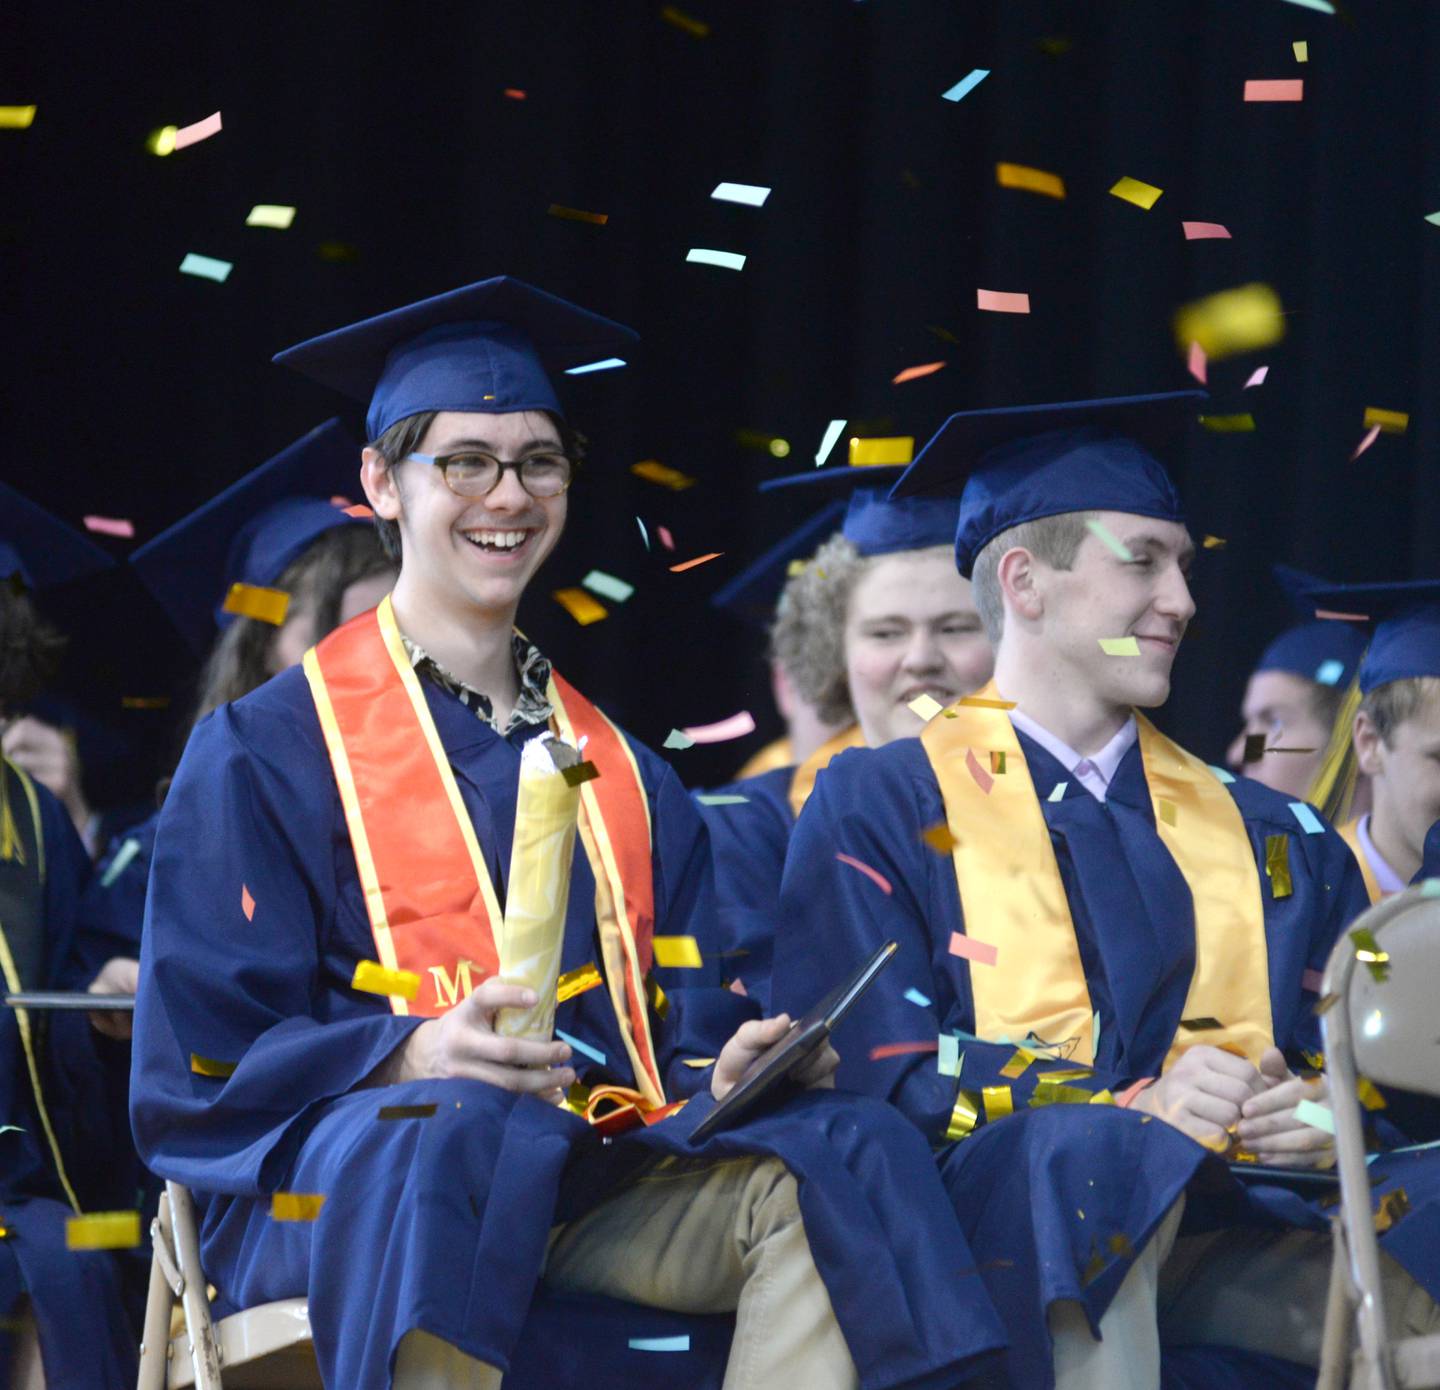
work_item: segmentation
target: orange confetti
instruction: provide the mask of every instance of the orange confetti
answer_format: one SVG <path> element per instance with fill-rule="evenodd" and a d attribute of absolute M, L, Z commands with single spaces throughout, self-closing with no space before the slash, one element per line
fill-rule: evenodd
<path fill-rule="evenodd" d="M 509 88 L 505 88 L 503 94 L 506 98 L 519 101 L 527 100 L 527 94 L 523 89 Z"/>
<path fill-rule="evenodd" d="M 977 309 L 995 312 L 1030 314 L 1030 302 L 1028 292 L 1001 292 L 977 288 Z"/>
<path fill-rule="evenodd" d="M 1299 102 L 1303 100 L 1304 79 L 1260 80 L 1252 80 L 1245 81 L 1244 90 L 1244 102 Z"/>
<path fill-rule="evenodd" d="M 670 567 L 671 572 L 679 573 L 701 565 L 722 556 L 725 552 L 712 552 L 692 559 Z"/>
<path fill-rule="evenodd" d="M 242 884 L 241 908 L 247 920 L 252 922 L 255 908 L 255 901 L 249 890 L 247 885 Z"/>
<path fill-rule="evenodd" d="M 938 1052 L 939 1048 L 938 1038 L 925 1041 L 899 1042 L 878 1045 L 872 1048 L 869 1055 L 871 1062 L 902 1055 Z"/>
<path fill-rule="evenodd" d="M 994 945 L 982 942 L 966 934 L 952 931 L 949 943 L 949 953 L 977 964 L 995 965 L 998 957 L 998 948 Z"/>
<path fill-rule="evenodd" d="M 584 222 L 596 225 L 605 225 L 608 221 L 608 215 L 571 208 L 556 204 L 551 204 L 548 209 L 548 214 L 563 220 L 570 220 Z"/>
<path fill-rule="evenodd" d="M 667 5 L 660 12 L 660 18 L 696 38 L 702 39 L 708 37 L 711 31 L 710 27 L 707 23 L 696 19 L 675 7 Z"/>
<path fill-rule="evenodd" d="M 936 373 L 946 365 L 944 360 L 905 368 L 892 379 L 892 384 L 896 385 Z"/>

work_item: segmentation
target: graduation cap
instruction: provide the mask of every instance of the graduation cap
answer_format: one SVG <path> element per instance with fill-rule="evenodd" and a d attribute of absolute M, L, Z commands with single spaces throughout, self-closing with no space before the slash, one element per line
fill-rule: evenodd
<path fill-rule="evenodd" d="M 1359 626 L 1343 622 L 1313 619 L 1317 605 L 1306 597 L 1307 590 L 1325 586 L 1327 581 L 1285 565 L 1276 564 L 1271 568 L 1290 602 L 1308 620 L 1285 630 L 1265 648 L 1255 668 L 1257 672 L 1274 671 L 1297 675 L 1320 684 L 1345 690 L 1354 680 L 1367 644 L 1367 636 Z"/>
<path fill-rule="evenodd" d="M 837 498 L 780 539 L 712 595 L 709 601 L 711 606 L 727 611 L 746 622 L 768 628 L 792 562 L 809 558 L 824 540 L 841 528 L 847 504 Z"/>
<path fill-rule="evenodd" d="M 1388 583 L 1328 584 L 1320 582 L 1299 591 L 1314 610 L 1342 613 L 1366 620 L 1369 630 L 1369 645 L 1359 666 L 1358 681 L 1362 695 L 1397 680 L 1440 675 L 1440 579 Z M 1342 627 L 1353 624 L 1332 619 L 1326 621 Z"/>
<path fill-rule="evenodd" d="M 116 562 L 105 551 L 90 541 L 79 531 L 4 483 L 0 481 L 0 582 L 17 575 L 27 589 L 36 590 L 79 579 L 111 567 Z"/>
<path fill-rule="evenodd" d="M 969 578 L 978 552 L 994 537 L 1017 525 L 1044 517 L 1080 511 L 1114 511 L 1185 523 L 1178 493 L 1159 457 L 1171 453 L 1207 395 L 1195 390 L 963 412 L 951 415 L 903 473 L 890 496 L 897 499 L 941 495 L 960 497 L 955 547 L 959 572 Z"/>
<path fill-rule="evenodd" d="M 622 356 L 639 341 L 631 329 L 508 276 L 499 276 L 456 289 L 318 336 L 276 354 L 273 360 L 367 404 L 367 433 L 372 442 L 401 419 L 430 410 L 497 413 L 543 410 L 562 415 L 550 374 Z"/>
<path fill-rule="evenodd" d="M 959 506 L 955 497 L 912 497 L 895 501 L 889 491 L 905 470 L 905 465 L 872 465 L 822 468 L 768 480 L 759 485 L 761 492 L 798 488 L 809 493 L 831 493 L 849 496 L 841 531 L 863 556 L 876 556 L 943 545 L 948 546 L 954 543 Z"/>
<path fill-rule="evenodd" d="M 214 640 L 216 625 L 227 626 L 234 616 L 220 607 L 233 583 L 272 588 L 286 568 L 321 534 L 340 525 L 367 523 L 369 511 L 353 516 L 334 497 L 356 487 L 360 450 L 334 418 L 317 427 L 135 551 L 130 562 L 185 638 L 200 653 Z"/>

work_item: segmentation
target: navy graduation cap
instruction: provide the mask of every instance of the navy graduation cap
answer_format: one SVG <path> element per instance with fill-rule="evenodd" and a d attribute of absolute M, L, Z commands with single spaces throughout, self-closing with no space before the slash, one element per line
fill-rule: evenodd
<path fill-rule="evenodd" d="M 130 563 L 192 647 L 203 653 L 215 638 L 216 625 L 225 626 L 234 618 L 220 607 L 233 583 L 272 588 L 286 568 L 321 534 L 339 525 L 368 523 L 368 508 L 352 516 L 334 496 L 357 491 L 360 449 L 333 418 L 305 435 L 134 552 Z"/>
<path fill-rule="evenodd" d="M 1327 581 L 1285 565 L 1275 564 L 1272 571 L 1291 603 L 1307 620 L 1284 631 L 1265 648 L 1256 666 L 1256 671 L 1276 671 L 1297 675 L 1320 684 L 1344 689 L 1354 680 L 1367 644 L 1366 633 L 1357 625 L 1343 622 L 1317 620 L 1312 616 L 1317 605 L 1304 597 L 1308 589 L 1325 586 Z"/>
<path fill-rule="evenodd" d="M 1177 491 L 1159 457 L 1170 453 L 1208 395 L 1195 390 L 963 412 L 951 416 L 903 473 L 890 495 L 896 499 L 941 495 L 959 496 L 959 518 L 954 542 L 959 572 L 969 578 L 978 552 L 995 536 L 1027 521 L 1077 511 L 1105 510 L 1148 516 L 1184 524 L 1184 514 Z"/>
<path fill-rule="evenodd" d="M 79 579 L 111 567 L 115 562 L 104 550 L 90 541 L 79 531 L 4 483 L 0 481 L 0 582 L 17 575 L 27 589 L 36 590 Z"/>
<path fill-rule="evenodd" d="M 891 487 L 905 470 L 905 465 L 872 465 L 822 468 L 768 480 L 760 484 L 760 492 L 788 489 L 849 494 L 841 531 L 861 555 L 872 556 L 953 544 L 959 506 L 955 497 L 915 497 L 892 501 Z"/>
<path fill-rule="evenodd" d="M 711 596 L 709 605 L 729 612 L 744 621 L 767 628 L 773 619 L 775 608 L 785 584 L 791 562 L 808 558 L 827 538 L 840 529 L 846 512 L 846 503 L 837 499 L 807 518 L 805 522 L 782 537 Z"/>
<path fill-rule="evenodd" d="M 1363 617 L 1367 621 L 1370 635 L 1369 645 L 1359 666 L 1358 681 L 1362 695 L 1397 680 L 1440 675 L 1440 580 L 1418 580 L 1390 583 L 1334 584 L 1318 583 L 1301 591 L 1313 609 Z M 1325 620 L 1350 627 L 1344 620 Z"/>
<path fill-rule="evenodd" d="M 498 276 L 428 298 L 326 333 L 278 353 L 273 360 L 367 404 L 367 434 L 372 442 L 401 419 L 431 410 L 495 413 L 543 410 L 562 415 L 550 373 L 621 357 L 639 341 L 631 329 L 508 276 Z"/>

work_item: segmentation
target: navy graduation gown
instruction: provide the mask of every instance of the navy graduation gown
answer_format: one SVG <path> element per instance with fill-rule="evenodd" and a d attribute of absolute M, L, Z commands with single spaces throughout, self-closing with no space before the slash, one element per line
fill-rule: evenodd
<path fill-rule="evenodd" d="M 890 1099 L 940 1148 L 939 1161 L 980 1270 L 1011 1330 L 1010 1374 L 1020 1384 L 1049 1384 L 1052 1364 L 1044 1312 L 1057 1299 L 1080 1299 L 1096 1325 L 1130 1263 L 1208 1156 L 1203 1148 L 1164 1122 L 1108 1105 L 1027 1107 L 1040 1075 L 1067 1064 L 1040 1061 L 1015 1078 L 1000 1075 L 1015 1046 L 976 1042 L 967 962 L 949 953 L 948 942 L 964 925 L 952 861 L 928 847 L 921 834 L 945 818 L 942 797 L 921 742 L 904 739 L 881 749 L 847 751 L 822 772 L 792 836 L 785 872 L 773 981 L 774 1006 L 791 1009 L 812 995 L 837 958 L 859 958 L 889 937 L 901 943 L 898 956 L 839 1031 L 840 1084 Z M 1193 967 L 1193 926 L 1188 888 L 1156 832 L 1138 744 L 1127 753 L 1102 804 L 1023 733 L 1018 736 L 1045 816 L 1072 914 L 1099 1032 L 1094 1078 L 1068 1084 L 1115 1091 L 1159 1071 L 1178 1027 Z M 1299 1064 L 1301 1051 L 1320 1047 L 1315 994 L 1302 986 L 1306 971 L 1322 969 L 1335 938 L 1365 902 L 1363 882 L 1345 844 L 1332 829 L 1307 835 L 1281 796 L 1244 778 L 1230 785 L 1263 876 L 1267 835 L 1287 834 L 1294 892 L 1276 900 L 1261 877 L 1275 1040 Z M 991 1085 L 1010 1085 L 1016 1114 L 978 1127 L 967 1140 L 943 1146 L 958 1088 L 977 1093 Z M 934 1052 L 869 1060 L 873 1047 L 960 1032 L 960 1078 L 940 1075 Z M 867 863 L 892 885 L 888 895 L 836 853 Z"/>
<path fill-rule="evenodd" d="M 9 1232 L 0 1242 L 0 1319 L 12 1316 L 21 1297 L 28 1297 L 39 1334 L 43 1367 L 50 1390 L 118 1390 L 135 1382 L 135 1339 L 126 1317 L 116 1256 L 104 1251 L 72 1252 L 65 1247 L 65 1222 L 71 1215 L 36 1108 L 15 1012 L 0 1008 L 0 1165 L 0 1224 Z M 87 1208 L 103 1158 L 88 1142 L 100 1112 L 109 1107 L 99 1041 L 84 1014 L 30 1015 L 39 1048 L 42 1088 L 69 1175 Z M 73 986 L 72 948 L 77 900 L 89 871 L 89 859 L 66 811 L 44 787 L 36 784 L 45 866 L 44 886 L 37 891 L 42 936 L 37 971 L 20 981 L 27 989 L 64 988 Z M 13 1335 L 0 1329 L 0 1383 L 8 1384 Z M 29 821 L 28 809 L 11 788 L 12 813 Z M 24 872 L 13 862 L 3 866 L 7 871 Z"/>
<path fill-rule="evenodd" d="M 726 980 L 740 979 L 748 995 L 768 1011 L 773 946 L 785 856 L 794 822 L 788 795 L 796 769 L 787 766 L 732 783 L 706 795 L 745 797 L 745 802 L 720 804 L 697 803 L 708 828 L 715 870 L 718 948 Z"/>
<path fill-rule="evenodd" d="M 922 1139 L 873 1100 L 817 1092 L 694 1151 L 685 1140 L 709 1099 L 607 1146 L 575 1115 L 474 1081 L 421 1081 L 384 1089 L 357 1089 L 422 1020 L 394 1015 L 385 1000 L 349 989 L 354 964 L 375 954 L 339 796 L 308 687 L 298 668 L 202 721 L 194 733 L 161 815 L 147 906 L 132 1085 L 132 1120 L 143 1158 L 160 1174 L 190 1184 L 203 1204 L 202 1257 L 225 1307 L 308 1293 L 317 1353 L 328 1384 L 385 1387 L 395 1347 L 417 1326 L 505 1369 L 535 1288 L 552 1222 L 578 1215 L 658 1153 L 776 1153 L 797 1176 L 809 1240 L 866 1385 L 944 1384 L 1003 1336 L 981 1287 L 961 1299 L 943 1291 L 971 1263 Z M 502 738 L 442 690 L 422 684 L 502 902 L 523 737 Z M 632 743 L 653 813 L 656 934 L 700 935 L 713 907 L 708 841 L 691 801 L 663 760 Z M 684 1066 L 685 1058 L 712 1057 L 754 1006 L 720 987 L 677 989 L 664 1020 L 652 1019 L 659 1063 L 672 1098 L 707 1089 L 709 1070 Z M 605 989 L 593 989 L 559 1005 L 556 1025 L 608 1060 L 573 1059 L 584 1083 L 631 1079 Z M 597 961 L 592 874 L 577 846 L 561 970 Z M 273 1222 L 267 1197 L 278 1190 L 321 1193 L 327 1198 L 315 1223 Z M 428 1118 L 379 1121 L 380 1106 L 434 1103 Z M 191 1054 L 236 1066 L 227 1079 L 196 1074 Z M 242 890 L 254 901 L 250 921 L 241 910 Z"/>

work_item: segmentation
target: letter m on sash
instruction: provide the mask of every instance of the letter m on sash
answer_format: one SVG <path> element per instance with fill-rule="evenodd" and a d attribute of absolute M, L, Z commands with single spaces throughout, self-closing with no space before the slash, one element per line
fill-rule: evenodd
<path fill-rule="evenodd" d="M 477 964 L 469 959 L 459 959 L 456 965 L 453 979 L 444 965 L 434 965 L 427 967 L 432 979 L 435 995 L 435 1006 L 442 1008 L 452 1007 L 462 998 L 468 998 L 473 991 L 471 968 Z"/>

